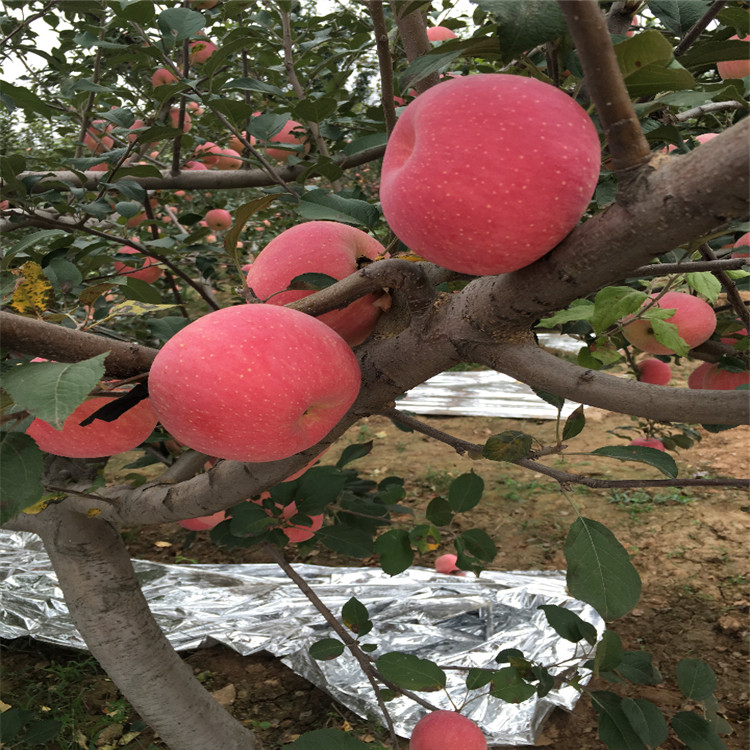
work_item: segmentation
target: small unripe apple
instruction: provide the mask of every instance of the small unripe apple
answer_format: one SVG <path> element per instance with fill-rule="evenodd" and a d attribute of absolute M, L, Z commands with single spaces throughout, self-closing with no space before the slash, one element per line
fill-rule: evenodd
<path fill-rule="evenodd" d="M 457 38 L 456 34 L 449 28 L 442 26 L 434 26 L 426 29 L 427 37 L 430 42 L 434 42 Z"/>
<path fill-rule="evenodd" d="M 460 714 L 452 711 L 438 710 L 430 713 L 421 718 L 415 726 L 410 739 L 409 750 L 487 750 L 487 742 L 482 732 L 474 722 Z"/>
<path fill-rule="evenodd" d="M 169 70 L 165 68 L 158 68 L 152 75 L 151 79 L 153 87 L 157 87 L 162 85 L 174 83 L 177 79 L 175 75 Z"/>
<path fill-rule="evenodd" d="M 659 439 L 651 437 L 652 438 L 637 438 L 632 440 L 629 444 L 633 446 L 637 446 L 648 447 L 656 449 L 661 451 L 665 451 L 665 448 L 663 444 Z"/>
<path fill-rule="evenodd" d="M 117 260 L 113 263 L 115 271 L 118 275 L 126 275 L 129 277 L 139 279 L 147 283 L 152 283 L 163 276 L 163 270 L 157 265 L 158 261 L 150 257 L 145 257 L 144 261 L 139 269 Z M 117 250 L 117 254 L 138 255 L 142 255 L 139 251 L 132 247 L 128 246 L 123 246 Z"/>
<path fill-rule="evenodd" d="M 246 304 L 214 311 L 189 324 L 168 340 L 155 357 L 148 379 L 151 402 L 165 429 L 177 440 L 198 451 L 221 458 L 251 462 L 271 461 L 289 457 L 319 442 L 346 413 L 358 395 L 361 377 L 357 360 L 349 346 L 329 327 L 312 317 L 288 308 L 261 304 Z"/>
<path fill-rule="evenodd" d="M 232 225 L 232 217 L 229 211 L 225 209 L 213 209 L 206 212 L 204 219 L 208 227 L 215 230 L 226 230 Z"/>
<path fill-rule="evenodd" d="M 284 305 L 313 293 L 309 290 L 296 290 L 284 291 L 295 277 L 312 272 L 325 274 L 339 280 L 357 271 L 360 262 L 374 259 L 385 254 L 385 248 L 371 236 L 353 226 L 327 221 L 310 221 L 289 228 L 271 240 L 255 259 L 248 271 L 247 284 L 258 298 L 274 305 Z M 352 346 L 359 344 L 371 333 L 382 311 L 377 304 L 382 295 L 370 294 L 359 299 L 342 309 L 323 314 L 318 318 L 335 330 Z"/>
<path fill-rule="evenodd" d="M 599 177 L 600 145 L 596 130 L 586 111 L 566 93 L 536 79 L 504 74 L 479 74 L 449 79 L 421 94 L 405 107 L 388 141 L 382 167 L 380 190 L 383 213 L 392 230 L 413 252 L 437 264 L 462 273 L 483 275 L 505 273 L 527 266 L 555 247 L 574 228 L 588 206 Z"/>
<path fill-rule="evenodd" d="M 663 309 L 675 309 L 674 314 L 665 321 L 676 325 L 680 336 L 692 349 L 709 339 L 716 327 L 716 316 L 710 305 L 701 299 L 683 292 L 667 292 L 657 300 L 656 305 Z M 673 354 L 674 352 L 655 338 L 651 322 L 647 318 L 626 323 L 623 327 L 623 334 L 629 342 L 643 351 L 654 354 Z"/>
<path fill-rule="evenodd" d="M 671 366 L 667 363 L 655 358 L 650 358 L 640 361 L 637 365 L 640 381 L 646 383 L 657 385 L 664 385 L 668 384 L 672 376 Z"/>
<path fill-rule="evenodd" d="M 78 406 L 66 420 L 61 430 L 57 430 L 50 423 L 36 418 L 25 431 L 37 442 L 41 450 L 51 454 L 74 458 L 91 458 L 104 457 L 126 452 L 135 448 L 149 438 L 157 423 L 157 418 L 148 399 L 142 400 L 113 421 L 109 422 L 97 419 L 83 427 L 79 424 L 96 411 L 111 402 L 112 398 L 105 396 L 96 396 L 88 399 Z"/>
<path fill-rule="evenodd" d="M 716 64 L 719 75 L 722 79 L 741 78 L 750 75 L 750 58 L 746 57 L 742 59 L 726 61 L 721 61 Z M 743 37 L 741 41 L 750 41 L 750 35 Z M 737 34 L 729 38 L 733 40 L 739 39 Z"/>
<path fill-rule="evenodd" d="M 190 50 L 189 57 L 191 64 L 201 64 L 206 62 L 214 52 L 218 49 L 216 45 L 207 40 L 199 40 L 189 44 Z"/>

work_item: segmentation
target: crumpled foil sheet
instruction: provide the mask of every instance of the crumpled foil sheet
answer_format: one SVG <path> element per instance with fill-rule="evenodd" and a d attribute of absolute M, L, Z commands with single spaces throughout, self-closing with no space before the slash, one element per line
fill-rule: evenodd
<path fill-rule="evenodd" d="M 569 608 L 603 632 L 605 624 L 593 608 L 566 595 L 563 573 L 554 571 L 484 572 L 479 576 L 453 577 L 418 567 L 392 577 L 375 568 L 339 568 L 295 564 L 296 569 L 336 615 L 352 595 L 367 607 L 375 627 L 361 641 L 380 645 L 374 656 L 397 650 L 451 666 L 499 668 L 493 658 L 503 648 L 518 648 L 529 658 L 548 666 L 553 676 L 592 657 L 592 650 L 560 639 L 548 625 L 539 604 L 555 604 Z M 275 564 L 202 565 L 169 565 L 134 559 L 134 567 L 153 615 L 177 651 L 222 643 L 244 656 L 264 649 L 280 658 L 285 664 L 362 717 L 383 721 L 369 684 L 348 651 L 336 659 L 322 662 L 311 659 L 307 650 L 314 641 L 336 635 L 300 591 Z M 28 636 L 65 647 L 87 648 L 69 619 L 67 607 L 40 539 L 34 534 L 0 531 L 0 638 Z M 490 744 L 533 745 L 548 714 L 557 706 L 571 711 L 580 694 L 569 687 L 514 705 L 490 697 L 472 701 L 463 713 L 479 724 Z M 426 710 L 408 699 L 400 698 L 387 703 L 398 735 L 407 737 Z M 467 695 L 464 670 L 449 669 L 447 691 L 458 705 Z M 421 694 L 439 708 L 453 709 L 443 691 Z"/>
<path fill-rule="evenodd" d="M 454 416 L 476 416 L 552 420 L 557 418 L 556 408 L 542 400 L 526 385 L 505 374 L 489 370 L 473 371 L 445 372 L 431 378 L 408 392 L 396 401 L 400 409 L 418 414 Z M 581 341 L 570 336 L 555 334 L 539 334 L 539 346 L 554 354 L 575 355 L 582 346 Z M 580 405 L 566 400 L 560 415 L 565 418 Z"/>

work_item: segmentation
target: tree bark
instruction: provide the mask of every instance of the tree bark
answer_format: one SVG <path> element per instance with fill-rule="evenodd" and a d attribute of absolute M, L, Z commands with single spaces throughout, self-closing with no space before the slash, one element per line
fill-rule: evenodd
<path fill-rule="evenodd" d="M 227 712 L 199 683 L 188 666 L 174 650 L 154 619 L 142 593 L 122 538 L 112 526 L 101 520 L 71 512 L 66 506 L 57 506 L 36 517 L 35 532 L 40 534 L 56 573 L 73 621 L 92 654 L 140 715 L 159 735 L 169 747 L 175 750 L 206 750 L 211 747 L 232 750 L 263 750 L 259 741 Z"/>

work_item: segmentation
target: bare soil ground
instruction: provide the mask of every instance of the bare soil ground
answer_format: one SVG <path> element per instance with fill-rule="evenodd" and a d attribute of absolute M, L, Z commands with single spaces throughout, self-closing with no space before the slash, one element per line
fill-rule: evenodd
<path fill-rule="evenodd" d="M 729 750 L 747 748 L 750 704 L 747 667 L 750 564 L 750 502 L 744 489 L 619 491 L 578 489 L 572 497 L 583 514 L 607 525 L 628 550 L 643 579 L 643 596 L 634 612 L 611 624 L 629 650 L 647 649 L 664 676 L 662 685 L 639 688 L 629 694 L 650 699 L 668 713 L 695 707 L 681 696 L 674 677 L 676 664 L 684 657 L 703 658 L 716 672 L 719 712 L 734 729 L 724 740 Z M 481 527 L 495 539 L 499 552 L 490 569 L 563 569 L 562 544 L 576 514 L 553 482 L 512 465 L 473 461 L 421 435 L 399 431 L 385 418 L 373 417 L 353 428 L 323 459 L 332 464 L 346 444 L 375 440 L 372 453 L 352 465 L 371 478 L 399 475 L 406 479 L 407 503 L 419 514 L 434 496 L 443 492 L 454 477 L 474 468 L 485 480 L 485 496 L 479 506 L 458 518 L 460 528 Z M 280 748 L 302 732 L 325 727 L 345 728 L 364 741 L 387 741 L 383 729 L 356 717 L 266 653 L 242 657 L 226 648 L 216 646 L 184 655 L 198 676 L 235 717 L 256 730 L 269 750 Z M 78 738 L 77 744 L 48 744 L 49 748 L 90 747 L 163 748 L 162 744 L 137 719 L 109 680 L 79 654 L 21 639 L 3 648 L 4 702 L 16 706 L 32 695 L 37 712 L 54 705 L 55 693 L 62 691 L 61 667 L 78 664 L 82 672 L 75 688 L 83 709 L 65 735 Z M 177 523 L 123 532 L 132 556 L 164 562 L 260 562 L 258 551 L 216 549 L 203 531 L 193 540 Z M 747 476 L 750 427 L 714 434 L 703 431 L 703 441 L 676 454 L 681 476 Z M 549 719 L 537 746 L 567 750 L 600 748 L 594 711 L 585 696 L 571 714 L 557 710 Z M 554 423 L 484 418 L 428 418 L 424 421 L 462 438 L 481 443 L 491 434 L 508 429 L 520 429 L 548 442 L 554 438 Z M 624 443 L 608 431 L 631 423 L 628 417 L 587 409 L 588 428 L 570 443 L 571 450 L 585 452 L 602 445 Z M 659 477 L 654 468 L 586 456 L 570 457 L 565 468 L 598 477 Z M 305 561 L 331 565 L 377 564 L 374 559 L 354 562 L 320 548 Z M 674 750 L 684 745 L 672 738 L 663 747 Z M 428 566 L 442 549 L 418 561 Z M 609 690 L 608 683 L 594 681 L 591 687 Z M 60 714 L 55 707 L 47 715 Z"/>

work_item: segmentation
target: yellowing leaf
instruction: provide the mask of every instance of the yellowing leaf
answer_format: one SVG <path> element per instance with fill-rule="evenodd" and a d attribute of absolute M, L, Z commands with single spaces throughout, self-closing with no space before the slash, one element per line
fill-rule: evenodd
<path fill-rule="evenodd" d="M 23 513 L 31 515 L 37 514 L 44 510 L 48 505 L 50 501 L 49 497 L 40 500 L 36 503 L 23 509 Z"/>
<path fill-rule="evenodd" d="M 87 517 L 95 517 L 101 514 L 101 510 L 96 508 L 92 508 L 87 511 Z"/>
<path fill-rule="evenodd" d="M 19 268 L 11 270 L 13 274 L 19 277 L 13 292 L 11 306 L 21 313 L 40 313 L 48 308 L 53 298 L 53 288 L 39 264 L 32 261 L 28 261 Z"/>

